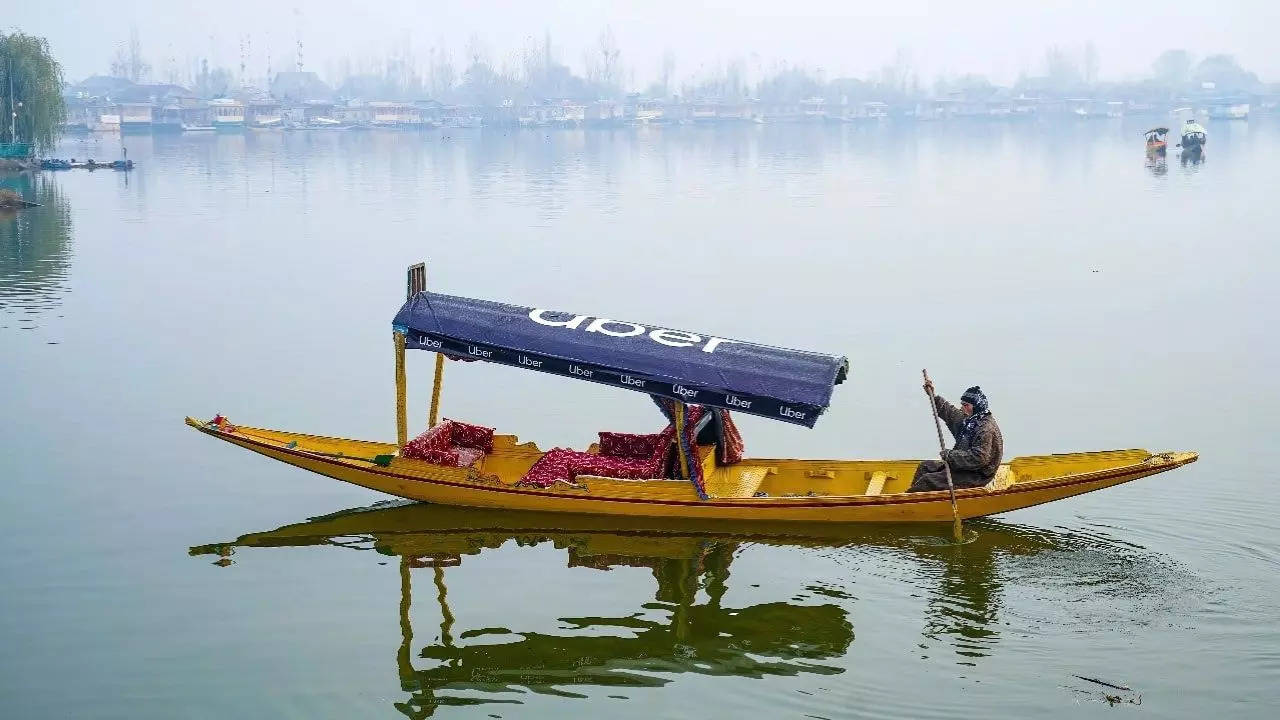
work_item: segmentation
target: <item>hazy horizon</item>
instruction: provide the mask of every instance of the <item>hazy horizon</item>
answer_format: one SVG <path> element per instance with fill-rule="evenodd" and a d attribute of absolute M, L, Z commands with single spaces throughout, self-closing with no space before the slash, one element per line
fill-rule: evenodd
<path fill-rule="evenodd" d="M 752 81 L 783 63 L 822 72 L 826 78 L 871 76 L 904 53 L 923 85 L 938 77 L 977 72 L 1000 84 L 1010 84 L 1021 74 L 1041 74 L 1046 48 L 1056 45 L 1078 55 L 1089 42 L 1096 47 L 1100 80 L 1122 80 L 1146 76 L 1159 52 L 1173 48 L 1187 49 L 1197 57 L 1227 53 L 1266 82 L 1280 81 L 1280 59 L 1264 30 L 1277 15 L 1273 1 L 1247 0 L 1213 10 L 1191 0 L 1171 0 L 1158 6 L 1069 3 L 1057 0 L 1030 4 L 998 1 L 959 4 L 914 0 L 891 3 L 843 3 L 800 0 L 783 4 L 753 0 L 692 6 L 667 0 L 586 5 L 561 0 L 515 4 L 479 0 L 467 3 L 388 1 L 360 7 L 356 15 L 348 4 L 272 5 L 236 0 L 184 7 L 152 0 L 123 0 L 109 4 L 85 4 L 73 12 L 59 11 L 53 3 L 24 3 L 9 12 L 3 27 L 47 37 L 70 82 L 108 72 L 112 56 L 136 28 L 153 81 L 164 81 L 174 67 L 184 80 L 200 58 L 239 72 L 242 42 L 247 40 L 246 75 L 254 80 L 266 77 L 269 54 L 272 72 L 295 69 L 297 39 L 303 42 L 303 68 L 332 81 L 344 59 L 353 70 L 373 66 L 390 54 L 409 55 L 424 66 L 432 47 L 445 50 L 459 69 L 472 37 L 478 37 L 495 68 L 549 33 L 556 59 L 581 74 L 586 53 L 596 53 L 601 32 L 608 27 L 617 39 L 627 89 L 642 89 L 660 75 L 664 54 L 672 53 L 679 82 L 740 60 Z M 84 42 L 86 28 L 93 28 L 94 42 Z"/>

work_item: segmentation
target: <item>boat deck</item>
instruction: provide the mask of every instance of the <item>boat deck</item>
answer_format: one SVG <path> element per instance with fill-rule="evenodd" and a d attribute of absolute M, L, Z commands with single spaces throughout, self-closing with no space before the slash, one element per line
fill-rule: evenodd
<path fill-rule="evenodd" d="M 205 433 L 304 469 L 405 498 L 463 506 L 614 514 L 812 521 L 943 521 L 951 519 L 948 492 L 905 493 L 920 460 L 812 460 L 751 458 L 726 467 L 716 463 L 711 447 L 698 447 L 710 499 L 701 501 L 689 481 L 666 479 L 634 480 L 579 474 L 574 485 L 557 484 L 545 489 L 516 484 L 544 452 L 533 443 L 521 443 L 515 435 L 494 435 L 494 449 L 470 467 L 452 467 L 396 456 L 385 467 L 374 460 L 380 455 L 395 455 L 397 445 L 242 426 L 224 430 L 189 417 L 187 423 Z M 1195 461 L 1195 453 L 1153 454 L 1143 449 L 1019 457 L 1005 464 L 989 486 L 956 491 L 961 517 L 976 517 L 1034 505 L 1125 482 Z"/>

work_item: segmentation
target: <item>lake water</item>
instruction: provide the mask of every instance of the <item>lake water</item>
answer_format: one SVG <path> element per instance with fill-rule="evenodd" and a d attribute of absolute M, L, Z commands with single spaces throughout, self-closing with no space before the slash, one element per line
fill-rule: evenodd
<path fill-rule="evenodd" d="M 1159 119 L 1046 124 L 628 128 L 612 131 L 452 131 L 125 137 L 133 173 L 75 171 L 0 179 L 45 205 L 0 219 L 0 579 L 0 714 L 11 718 L 438 717 L 1084 717 L 1113 711 L 1157 717 L 1272 717 L 1280 700 L 1280 559 L 1275 432 L 1280 420 L 1280 343 L 1275 332 L 1280 118 L 1212 124 L 1205 164 L 1147 163 L 1140 132 Z M 404 266 L 423 259 L 433 290 L 683 327 L 849 356 L 853 372 L 814 431 L 743 416 L 748 455 L 781 457 L 933 457 L 934 425 L 918 382 L 924 366 L 951 399 L 971 383 L 987 390 L 1011 455 L 1134 447 L 1200 451 L 1199 463 L 1151 479 L 969 525 L 973 543 L 946 547 L 946 526 L 853 530 L 833 538 L 788 538 L 398 505 L 334 516 L 387 498 L 214 442 L 182 425 L 186 414 L 321 434 L 394 439 L 391 318 L 404 296 Z M 550 445 L 585 446 L 599 429 L 652 432 L 663 423 L 644 396 L 495 366 L 449 365 L 442 412 Z M 409 357 L 412 429 L 425 425 L 432 357 Z M 59 156 L 118 158 L 119 136 L 67 140 Z"/>

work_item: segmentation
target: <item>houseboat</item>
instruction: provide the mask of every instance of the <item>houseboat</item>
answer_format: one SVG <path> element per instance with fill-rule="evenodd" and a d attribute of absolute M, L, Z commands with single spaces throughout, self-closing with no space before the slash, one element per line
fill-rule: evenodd
<path fill-rule="evenodd" d="M 238 100 L 227 98 L 217 98 L 208 102 L 211 125 L 219 131 L 239 131 L 245 128 L 245 105 Z"/>
<path fill-rule="evenodd" d="M 277 129 L 283 127 L 283 120 L 280 104 L 273 100 L 256 100 L 248 103 L 245 109 L 245 123 L 247 127 L 254 129 Z"/>
<path fill-rule="evenodd" d="M 152 130 L 156 133 L 169 133 L 182 132 L 182 108 L 177 102 L 170 102 L 154 110 Z"/>
<path fill-rule="evenodd" d="M 697 124 L 707 124 L 719 122 L 721 119 L 720 112 L 722 108 L 722 103 L 711 100 L 704 100 L 693 103 L 690 109 L 690 116 L 692 121 Z"/>
<path fill-rule="evenodd" d="M 122 103 L 118 106 L 119 126 L 121 133 L 151 133 L 153 124 L 153 105 L 149 103 Z"/>
<path fill-rule="evenodd" d="M 639 124 L 661 124 L 667 121 L 664 105 L 661 101 L 655 100 L 643 100 L 636 105 L 635 116 L 635 122 Z"/>
<path fill-rule="evenodd" d="M 478 108 L 471 106 L 445 106 L 441 112 L 441 120 L 442 126 L 450 128 L 478 128 L 482 126 L 483 120 Z"/>
<path fill-rule="evenodd" d="M 382 101 L 368 102 L 369 116 L 369 125 L 376 128 L 421 129 L 434 125 L 426 119 L 423 109 L 409 103 Z"/>
<path fill-rule="evenodd" d="M 1250 109 L 1249 103 L 1240 101 L 1225 100 L 1213 101 L 1207 106 L 1206 111 L 1207 116 L 1211 119 L 1242 120 L 1248 118 Z"/>
<path fill-rule="evenodd" d="M 826 99 L 819 97 L 810 97 L 800 101 L 802 119 L 807 122 L 823 122 L 827 117 Z"/>
<path fill-rule="evenodd" d="M 570 101 L 563 101 L 560 106 L 560 111 L 559 124 L 565 127 L 580 127 L 585 124 L 586 114 L 587 109 L 586 105 Z"/>
<path fill-rule="evenodd" d="M 585 109 L 585 124 L 594 127 L 610 127 L 620 125 L 623 119 L 623 107 L 616 102 L 604 100 L 591 103 Z"/>

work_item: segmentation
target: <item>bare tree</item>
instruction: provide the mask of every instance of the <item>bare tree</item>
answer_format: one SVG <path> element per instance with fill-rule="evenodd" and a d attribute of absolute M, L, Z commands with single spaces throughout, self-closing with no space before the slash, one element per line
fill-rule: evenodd
<path fill-rule="evenodd" d="M 911 78 L 914 73 L 912 60 L 909 50 L 900 47 L 895 53 L 893 62 L 882 67 L 880 77 L 880 83 L 886 89 L 901 93 L 906 93 Z"/>
<path fill-rule="evenodd" d="M 448 49 L 432 47 L 429 52 L 428 82 L 432 97 L 437 99 L 452 90 L 456 77 L 456 73 L 449 56 Z"/>
<path fill-rule="evenodd" d="M 110 72 L 113 77 L 124 78 L 128 76 L 128 60 L 124 45 L 118 45 L 110 63 Z"/>
<path fill-rule="evenodd" d="M 135 83 L 140 82 L 150 71 L 151 67 L 142 56 L 141 46 L 138 32 L 135 26 L 131 28 L 128 48 L 127 67 L 127 77 Z"/>
<path fill-rule="evenodd" d="M 600 82 L 608 88 L 619 88 L 622 77 L 620 65 L 620 50 L 617 45 L 616 39 L 610 27 L 606 26 L 600 35 L 598 41 L 598 47 L 600 55 Z"/>
<path fill-rule="evenodd" d="M 1098 52 L 1094 43 L 1090 41 L 1085 45 L 1084 56 L 1084 80 L 1087 85 L 1092 86 L 1096 84 L 1098 80 L 1099 62 Z"/>
<path fill-rule="evenodd" d="M 466 52 L 471 66 L 487 64 L 488 51 L 483 41 L 478 34 L 473 33 L 470 37 L 467 43 Z"/>
<path fill-rule="evenodd" d="M 674 78 L 676 63 L 676 57 L 673 51 L 669 48 L 663 53 L 661 75 L 661 83 L 664 95 L 671 95 L 671 84 Z"/>

